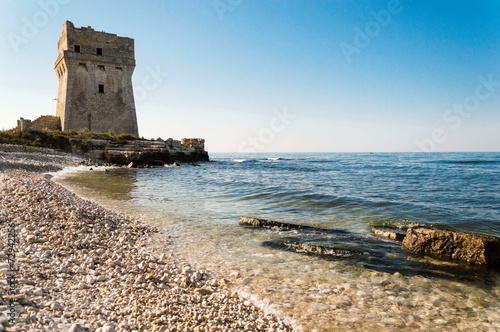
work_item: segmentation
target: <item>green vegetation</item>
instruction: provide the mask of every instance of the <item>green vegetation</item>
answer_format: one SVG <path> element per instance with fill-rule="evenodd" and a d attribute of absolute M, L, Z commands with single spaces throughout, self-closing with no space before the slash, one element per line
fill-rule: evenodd
<path fill-rule="evenodd" d="M 108 158 L 109 152 L 108 148 L 104 148 L 103 152 L 102 153 L 102 159 L 106 160 Z"/>
<path fill-rule="evenodd" d="M 119 144 L 124 144 L 132 140 L 138 140 L 135 136 L 128 134 L 116 134 L 112 131 L 105 133 L 94 133 L 86 129 L 81 130 L 77 132 L 73 131 L 47 130 L 33 130 L 22 132 L 17 128 L 9 130 L 4 130 L 0 131 L 0 143 L 9 144 L 33 146 L 60 149 L 68 151 L 72 151 L 71 143 L 71 139 L 77 139 L 82 140 L 81 145 L 82 150 L 85 152 L 93 148 L 90 139 L 104 139 Z"/>
<path fill-rule="evenodd" d="M 0 143 L 8 144 L 21 145 L 52 148 L 70 151 L 71 149 L 71 145 L 69 139 L 72 134 L 68 132 L 54 131 L 43 130 L 41 131 L 27 131 L 23 132 L 17 129 L 13 129 L 11 130 L 6 130 L 0 131 Z"/>
<path fill-rule="evenodd" d="M 0 131 L 0 143 L 13 144 L 19 145 L 38 146 L 42 146 L 42 143 L 37 140 L 31 132 L 19 132 L 13 129 L 11 130 L 6 130 Z"/>
<path fill-rule="evenodd" d="M 76 136 L 80 139 L 89 139 L 94 138 L 93 135 L 94 135 L 91 131 L 87 129 L 83 129 L 83 130 L 78 131 Z"/>
<path fill-rule="evenodd" d="M 115 136 L 116 142 L 116 143 L 121 144 L 123 144 L 127 142 L 128 141 L 134 140 L 138 139 L 134 136 L 129 134 L 120 134 Z"/>
<path fill-rule="evenodd" d="M 54 139 L 65 138 L 70 138 L 75 136 L 76 134 L 76 132 L 74 131 L 64 131 L 64 132 L 59 130 L 55 130 L 51 132 L 54 138 Z"/>

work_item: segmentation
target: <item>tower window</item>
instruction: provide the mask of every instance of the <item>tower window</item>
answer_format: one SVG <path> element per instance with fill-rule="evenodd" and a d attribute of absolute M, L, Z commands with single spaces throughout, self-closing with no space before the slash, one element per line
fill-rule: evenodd
<path fill-rule="evenodd" d="M 98 87 L 99 93 L 104 93 L 104 84 L 99 84 Z"/>
<path fill-rule="evenodd" d="M 98 55 L 102 55 L 102 48 L 97 48 L 96 51 L 97 56 Z"/>
<path fill-rule="evenodd" d="M 76 53 L 80 53 L 81 52 L 80 47 L 80 45 L 74 45 L 74 49 Z"/>

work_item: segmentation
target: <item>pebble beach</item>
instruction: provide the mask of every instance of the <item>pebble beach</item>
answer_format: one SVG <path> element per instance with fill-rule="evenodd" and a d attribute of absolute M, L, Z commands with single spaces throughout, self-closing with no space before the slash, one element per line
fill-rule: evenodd
<path fill-rule="evenodd" d="M 222 275 L 216 271 L 204 270 L 178 258 L 165 240 L 176 241 L 154 227 L 102 207 L 91 201 L 82 198 L 50 180 L 49 172 L 55 172 L 67 166 L 76 166 L 85 161 L 77 156 L 47 149 L 8 145 L 0 145 L 0 238 L 0 331 L 97 331 L 101 332 L 122 331 L 293 331 L 281 317 L 263 311 L 232 290 L 231 284 L 236 275 Z"/>

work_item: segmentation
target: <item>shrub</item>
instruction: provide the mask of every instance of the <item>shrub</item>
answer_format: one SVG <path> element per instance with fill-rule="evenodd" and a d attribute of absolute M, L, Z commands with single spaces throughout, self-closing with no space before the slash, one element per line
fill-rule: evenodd
<path fill-rule="evenodd" d="M 138 139 L 133 135 L 124 133 L 122 134 L 120 134 L 116 136 L 116 139 L 119 140 L 134 140 Z"/>
<path fill-rule="evenodd" d="M 0 131 L 0 143 L 11 144 L 21 145 L 38 146 L 42 146 L 42 142 L 38 142 L 31 132 L 22 132 L 14 130 L 8 130 Z"/>
<path fill-rule="evenodd" d="M 93 137 L 93 133 L 88 129 L 86 128 L 79 131 L 78 130 L 77 137 L 80 139 L 88 139 Z"/>

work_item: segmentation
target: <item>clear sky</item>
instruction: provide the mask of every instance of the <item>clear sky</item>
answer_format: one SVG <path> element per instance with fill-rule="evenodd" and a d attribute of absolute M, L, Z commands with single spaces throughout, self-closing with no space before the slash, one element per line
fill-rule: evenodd
<path fill-rule="evenodd" d="M 70 19 L 76 27 L 91 26 L 96 30 L 134 38 L 137 64 L 133 78 L 140 135 L 146 138 L 161 138 L 203 137 L 210 152 L 449 151 L 500 151 L 500 0 L 480 1 L 392 0 L 388 1 L 236 0 L 129 1 L 123 0 L 0 0 L 0 128 L 7 129 L 14 127 L 19 117 L 33 119 L 43 114 L 56 115 L 57 78 L 53 68 L 57 53 L 57 43 L 63 23 Z"/>

